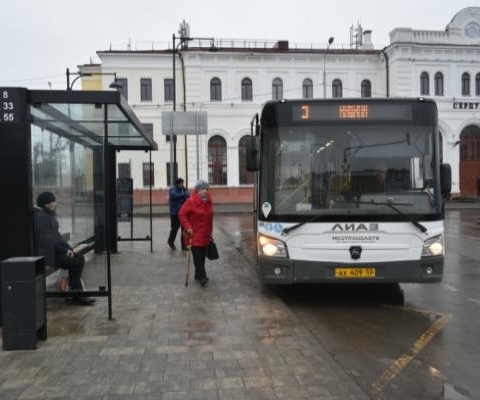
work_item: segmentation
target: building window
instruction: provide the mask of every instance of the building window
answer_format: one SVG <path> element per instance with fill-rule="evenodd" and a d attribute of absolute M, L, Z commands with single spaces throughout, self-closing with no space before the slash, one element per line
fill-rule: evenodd
<path fill-rule="evenodd" d="M 143 186 L 154 186 L 154 163 L 144 162 L 143 165 Z"/>
<path fill-rule="evenodd" d="M 120 91 L 123 96 L 127 101 L 128 99 L 128 79 L 126 78 L 118 78 L 117 77 L 116 82 L 121 85 L 121 89 Z"/>
<path fill-rule="evenodd" d="M 443 79 L 443 75 L 441 72 L 437 72 L 435 75 L 434 79 L 435 89 L 435 96 L 442 96 L 444 95 L 444 91 L 443 86 L 444 86 Z"/>
<path fill-rule="evenodd" d="M 361 82 L 361 97 L 371 97 L 371 82 L 368 80 L 366 79 Z"/>
<path fill-rule="evenodd" d="M 475 96 L 480 96 L 480 73 L 477 73 L 475 77 Z"/>
<path fill-rule="evenodd" d="M 213 101 L 221 101 L 222 99 L 221 81 L 217 78 L 213 78 L 210 82 L 210 100 Z"/>
<path fill-rule="evenodd" d="M 152 79 L 150 78 L 141 78 L 140 82 L 141 96 L 141 101 L 152 101 Z"/>
<path fill-rule="evenodd" d="M 226 141 L 222 137 L 217 135 L 209 139 L 208 146 L 208 179 L 210 184 L 217 185 L 227 185 L 227 152 Z"/>
<path fill-rule="evenodd" d="M 254 173 L 250 171 L 247 171 L 246 166 L 246 151 L 247 145 L 251 139 L 251 135 L 246 135 L 241 138 L 239 142 L 239 184 L 254 184 Z"/>
<path fill-rule="evenodd" d="M 281 79 L 279 78 L 275 78 L 272 83 L 272 99 L 275 100 L 279 100 L 283 99 L 283 83 Z"/>
<path fill-rule="evenodd" d="M 337 79 L 334 79 L 332 83 L 332 97 L 335 98 L 342 98 L 343 94 L 342 93 L 342 84 L 341 80 Z"/>
<path fill-rule="evenodd" d="M 118 178 L 131 178 L 131 167 L 130 162 L 126 163 L 118 163 Z"/>
<path fill-rule="evenodd" d="M 420 94 L 423 95 L 429 95 L 429 74 L 426 72 L 422 72 L 420 76 Z"/>
<path fill-rule="evenodd" d="M 145 132 L 149 137 L 153 139 L 153 123 L 142 123 L 142 127 L 144 128 Z"/>
<path fill-rule="evenodd" d="M 312 99 L 313 97 L 313 83 L 311 79 L 307 78 L 303 80 L 302 88 L 303 96 L 304 99 Z"/>
<path fill-rule="evenodd" d="M 173 91 L 174 90 L 173 79 L 169 78 L 165 78 L 167 79 L 164 79 L 164 100 L 165 102 L 172 101 L 174 100 L 174 96 Z"/>
<path fill-rule="evenodd" d="M 462 76 L 461 80 L 461 84 L 462 96 L 470 96 L 470 77 L 469 73 L 463 73 Z"/>
<path fill-rule="evenodd" d="M 250 78 L 243 78 L 241 84 L 241 91 L 242 101 L 252 101 L 253 98 L 252 93 L 252 82 Z"/>

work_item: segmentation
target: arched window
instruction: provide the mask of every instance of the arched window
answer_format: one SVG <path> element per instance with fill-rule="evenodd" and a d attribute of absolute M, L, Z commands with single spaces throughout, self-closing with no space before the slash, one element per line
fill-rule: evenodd
<path fill-rule="evenodd" d="M 242 101 L 252 101 L 252 80 L 249 78 L 243 78 L 241 84 L 241 91 Z"/>
<path fill-rule="evenodd" d="M 247 144 L 251 139 L 251 135 L 246 135 L 241 138 L 239 142 L 239 184 L 254 184 L 254 173 L 250 171 L 247 171 L 246 166 L 246 150 Z"/>
<path fill-rule="evenodd" d="M 227 185 L 227 152 L 226 143 L 225 139 L 217 135 L 209 139 L 208 146 L 208 180 L 210 184 L 217 185 Z"/>
<path fill-rule="evenodd" d="M 332 97 L 335 98 L 342 98 L 342 84 L 341 80 L 337 79 L 334 79 L 332 83 Z"/>
<path fill-rule="evenodd" d="M 283 83 L 281 79 L 279 78 L 275 78 L 272 83 L 272 99 L 275 100 L 279 100 L 283 99 Z"/>
<path fill-rule="evenodd" d="M 212 78 L 210 82 L 210 97 L 211 101 L 221 101 L 222 99 L 221 81 L 217 78 Z"/>
<path fill-rule="evenodd" d="M 429 95 L 429 74 L 426 72 L 422 72 L 420 76 L 420 94 L 423 95 Z"/>
<path fill-rule="evenodd" d="M 470 96 L 470 77 L 469 73 L 466 73 L 466 72 L 462 74 L 461 83 L 461 90 L 462 96 Z"/>
<path fill-rule="evenodd" d="M 366 79 L 361 82 L 361 97 L 371 97 L 371 82 L 368 80 Z"/>
<path fill-rule="evenodd" d="M 441 72 L 437 72 L 435 75 L 434 79 L 435 91 L 435 96 L 443 96 L 444 94 L 444 90 L 443 88 L 444 84 L 443 79 L 443 75 Z"/>
<path fill-rule="evenodd" d="M 305 99 L 309 99 L 313 98 L 313 83 L 311 79 L 307 78 L 303 80 L 302 88 L 303 90 L 303 98 Z"/>
<path fill-rule="evenodd" d="M 475 77 L 475 96 L 480 96 L 480 73 L 477 73 Z"/>

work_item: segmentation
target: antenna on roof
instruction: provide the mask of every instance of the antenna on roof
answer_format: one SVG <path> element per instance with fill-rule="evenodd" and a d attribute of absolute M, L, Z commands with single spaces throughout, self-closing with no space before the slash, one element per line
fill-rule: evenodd
<path fill-rule="evenodd" d="M 181 39 L 190 37 L 190 27 L 188 23 L 184 20 L 180 23 L 178 32 L 180 36 Z"/>
<path fill-rule="evenodd" d="M 353 23 L 350 28 L 350 48 L 352 48 L 359 49 L 363 44 L 363 29 L 359 22 L 357 22 L 357 27 L 356 25 L 355 29 Z"/>

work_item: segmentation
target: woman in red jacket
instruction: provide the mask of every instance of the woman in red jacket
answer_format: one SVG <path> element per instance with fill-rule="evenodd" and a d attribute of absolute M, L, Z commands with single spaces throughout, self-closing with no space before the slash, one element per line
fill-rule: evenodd
<path fill-rule="evenodd" d="M 211 197 L 208 191 L 209 185 L 206 181 L 200 180 L 195 184 L 195 191 L 186 201 L 180 209 L 178 216 L 181 224 L 187 236 L 185 241 L 191 249 L 195 268 L 195 279 L 199 281 L 203 287 L 207 285 L 209 279 L 206 274 L 205 267 L 205 263 L 206 251 L 212 237 L 213 223 L 213 210 Z"/>

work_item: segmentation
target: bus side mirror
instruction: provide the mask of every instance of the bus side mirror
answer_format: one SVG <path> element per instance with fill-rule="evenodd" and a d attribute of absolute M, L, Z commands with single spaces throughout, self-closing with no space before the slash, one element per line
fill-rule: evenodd
<path fill-rule="evenodd" d="M 451 191 L 452 182 L 451 175 L 451 168 L 450 164 L 446 164 L 444 163 L 440 165 L 440 187 L 442 195 L 449 195 Z"/>
<path fill-rule="evenodd" d="M 260 145 L 259 136 L 250 136 L 249 140 L 246 147 L 246 167 L 247 171 L 258 171 L 260 168 Z"/>

